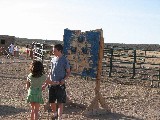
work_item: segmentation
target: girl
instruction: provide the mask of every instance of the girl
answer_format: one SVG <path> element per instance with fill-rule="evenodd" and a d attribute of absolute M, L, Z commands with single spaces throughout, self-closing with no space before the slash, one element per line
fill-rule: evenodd
<path fill-rule="evenodd" d="M 27 82 L 26 86 L 28 91 L 27 99 L 27 103 L 30 103 L 31 107 L 31 120 L 38 120 L 38 115 L 40 104 L 43 104 L 44 102 L 42 96 L 42 85 L 43 83 L 48 84 L 53 84 L 55 83 L 49 80 L 50 79 L 46 79 L 46 76 L 45 76 L 43 64 L 39 61 L 34 60 L 31 65 L 30 69 L 31 73 L 29 74 L 27 78 Z"/>
<path fill-rule="evenodd" d="M 26 45 L 26 56 L 28 59 L 29 51 L 29 45 Z"/>

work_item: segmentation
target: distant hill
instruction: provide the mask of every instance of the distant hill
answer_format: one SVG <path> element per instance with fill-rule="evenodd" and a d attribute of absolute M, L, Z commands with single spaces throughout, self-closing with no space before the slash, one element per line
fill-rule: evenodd
<path fill-rule="evenodd" d="M 131 49 L 144 50 L 159 51 L 160 51 L 160 45 L 158 44 L 127 44 L 113 43 L 105 43 L 105 48 L 112 48 L 110 47 L 114 48 L 118 48 Z"/>
<path fill-rule="evenodd" d="M 32 42 L 46 43 L 47 44 L 51 45 L 58 44 L 62 44 L 63 42 L 64 41 L 56 40 L 46 40 L 38 39 L 34 39 L 20 38 L 15 38 L 15 44 L 21 46 L 26 46 L 28 44 L 32 44 Z"/>

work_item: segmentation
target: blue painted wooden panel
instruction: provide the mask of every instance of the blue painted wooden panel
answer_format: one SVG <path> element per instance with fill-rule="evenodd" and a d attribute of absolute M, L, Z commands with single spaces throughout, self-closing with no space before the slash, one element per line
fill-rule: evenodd
<path fill-rule="evenodd" d="M 69 59 L 71 66 L 72 73 L 77 74 L 82 76 L 96 78 L 97 72 L 98 62 L 99 48 L 100 36 L 100 32 L 96 31 L 87 31 L 84 33 L 79 32 L 81 31 L 75 30 L 64 29 L 64 40 L 63 38 L 64 44 L 64 50 L 63 52 L 65 56 Z"/>

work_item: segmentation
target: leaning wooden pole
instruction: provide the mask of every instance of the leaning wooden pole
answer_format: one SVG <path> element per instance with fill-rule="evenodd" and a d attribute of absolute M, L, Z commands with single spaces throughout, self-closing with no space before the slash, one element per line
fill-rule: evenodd
<path fill-rule="evenodd" d="M 89 106 L 84 112 L 84 114 L 90 114 L 94 115 L 94 114 L 99 112 L 97 111 L 99 108 L 99 102 L 101 106 L 101 107 L 108 111 L 109 111 L 109 107 L 106 105 L 105 100 L 101 94 L 100 91 L 100 83 L 102 68 L 103 51 L 104 47 L 104 42 L 103 33 L 102 29 L 97 29 L 97 32 L 98 30 L 101 34 L 100 39 L 99 56 L 98 63 L 97 73 L 95 85 L 96 85 L 95 88 L 95 97 Z"/>

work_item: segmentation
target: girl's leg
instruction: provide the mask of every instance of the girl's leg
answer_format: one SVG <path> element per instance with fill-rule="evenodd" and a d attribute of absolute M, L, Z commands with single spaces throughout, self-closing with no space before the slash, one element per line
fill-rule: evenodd
<path fill-rule="evenodd" d="M 35 107 L 35 103 L 32 102 L 31 105 L 31 120 L 35 120 L 34 119 L 35 114 L 34 116 L 35 112 L 34 111 Z"/>
<path fill-rule="evenodd" d="M 40 106 L 40 104 L 39 103 L 35 103 L 35 112 L 34 110 L 35 114 L 35 120 L 38 120 L 39 114 L 38 114 Z"/>

